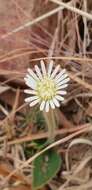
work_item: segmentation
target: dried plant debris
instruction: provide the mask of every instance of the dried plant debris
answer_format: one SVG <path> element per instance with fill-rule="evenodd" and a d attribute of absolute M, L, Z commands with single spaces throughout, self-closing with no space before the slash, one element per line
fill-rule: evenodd
<path fill-rule="evenodd" d="M 92 109 L 92 13 L 92 1 L 75 0 L 69 1 L 71 0 L 44 0 L 31 0 L 27 2 L 26 0 L 17 0 L 13 1 L 1 0 L 0 5 L 0 190 L 33 190 L 41 188 L 43 190 L 52 190 L 56 189 L 61 190 L 92 190 Z M 24 101 L 27 96 L 24 91 L 27 87 L 24 81 L 24 78 L 27 73 L 27 68 L 31 68 L 35 74 L 35 68 L 45 72 L 44 65 L 48 68 L 50 61 L 53 60 L 55 69 L 59 65 L 62 70 L 67 72 L 67 75 L 70 79 L 65 98 L 59 108 L 55 108 L 55 118 L 49 116 L 49 122 L 47 122 L 46 118 L 40 109 L 38 104 L 30 108 Z M 52 141 L 49 141 L 49 137 L 48 126 L 52 125 L 52 129 L 54 122 L 55 121 L 54 137 Z M 39 92 L 40 96 L 44 89 L 44 86 L 41 86 Z M 41 60 L 43 60 L 44 64 L 40 65 Z M 51 101 L 51 108 L 54 108 Z M 46 110 L 49 111 L 47 104 Z M 46 90 L 45 94 L 48 94 Z"/>

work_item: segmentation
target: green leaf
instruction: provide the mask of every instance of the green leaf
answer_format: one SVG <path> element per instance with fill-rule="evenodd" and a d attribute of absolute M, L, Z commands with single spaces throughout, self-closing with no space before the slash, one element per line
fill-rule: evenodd
<path fill-rule="evenodd" d="M 38 189 L 45 185 L 46 184 L 54 177 L 59 170 L 61 165 L 61 158 L 59 154 L 54 150 L 52 149 L 53 150 L 49 150 L 42 154 L 33 161 L 33 166 L 32 185 L 33 189 Z"/>
<path fill-rule="evenodd" d="M 38 139 L 33 141 L 34 145 L 34 149 L 35 148 L 38 150 L 45 148 L 49 143 L 47 139 Z"/>

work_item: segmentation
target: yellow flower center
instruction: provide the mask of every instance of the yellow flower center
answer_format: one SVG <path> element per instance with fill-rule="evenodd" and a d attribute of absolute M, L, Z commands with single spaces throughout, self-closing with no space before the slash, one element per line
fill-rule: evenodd
<path fill-rule="evenodd" d="M 37 92 L 37 96 L 41 98 L 41 99 L 47 101 L 45 100 L 49 100 L 53 98 L 56 94 L 56 87 L 55 83 L 50 77 L 46 76 L 43 78 L 43 80 L 37 82 L 37 86 L 36 90 Z"/>

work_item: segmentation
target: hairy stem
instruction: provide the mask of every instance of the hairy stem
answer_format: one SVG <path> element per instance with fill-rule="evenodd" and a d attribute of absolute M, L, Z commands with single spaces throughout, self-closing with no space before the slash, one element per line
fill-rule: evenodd
<path fill-rule="evenodd" d="M 57 128 L 56 121 L 55 113 L 51 108 L 51 111 L 50 109 L 48 113 L 44 112 L 43 113 L 45 119 L 48 129 L 48 140 L 49 142 L 53 142 L 55 137 L 55 132 L 56 126 Z"/>

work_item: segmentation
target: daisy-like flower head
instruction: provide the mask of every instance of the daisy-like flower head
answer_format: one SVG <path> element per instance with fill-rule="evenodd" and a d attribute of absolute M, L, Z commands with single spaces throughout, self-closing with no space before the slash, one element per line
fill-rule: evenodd
<path fill-rule="evenodd" d="M 46 110 L 44 111 L 48 112 L 50 108 L 55 109 L 55 107 L 59 107 L 60 106 L 60 102 L 64 101 L 64 97 L 62 97 L 66 94 L 66 90 L 65 90 L 68 85 L 68 83 L 70 79 L 65 69 L 61 69 L 59 64 L 53 70 L 53 60 L 51 60 L 48 66 L 48 68 L 46 68 L 43 60 L 41 60 L 41 69 L 37 66 L 39 65 L 35 65 L 34 70 L 35 68 L 35 73 L 32 69 L 28 68 L 28 73 L 24 79 L 26 84 L 30 89 L 27 89 L 23 91 L 31 96 L 27 98 L 26 97 L 25 102 L 29 103 L 30 107 L 31 107 L 39 103 L 41 112 L 42 110 Z"/>

